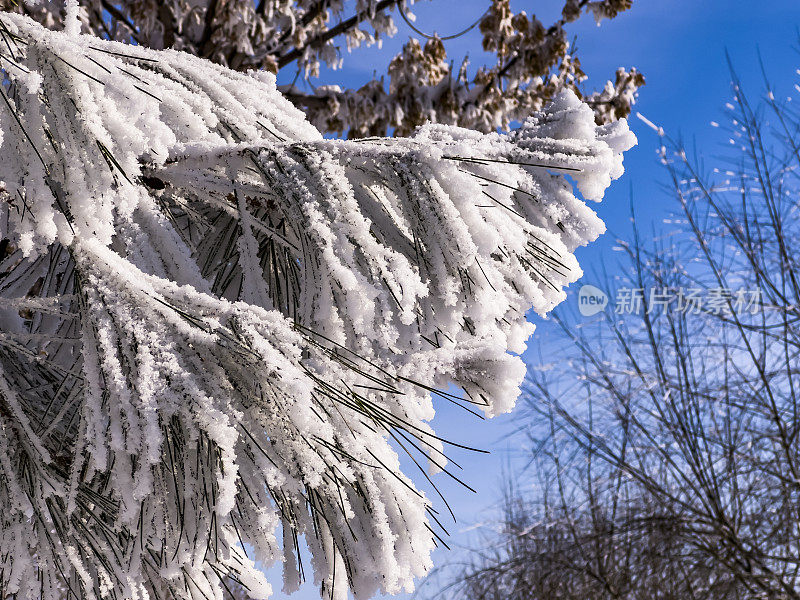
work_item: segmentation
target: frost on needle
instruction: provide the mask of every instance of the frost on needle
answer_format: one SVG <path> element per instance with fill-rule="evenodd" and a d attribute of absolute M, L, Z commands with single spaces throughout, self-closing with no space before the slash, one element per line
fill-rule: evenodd
<path fill-rule="evenodd" d="M 533 329 L 525 312 L 544 314 L 565 298 L 564 287 L 582 274 L 571 251 L 601 234 L 604 224 L 573 192 L 573 182 L 584 199 L 598 200 L 622 170 L 622 153 L 636 142 L 625 121 L 596 127 L 592 110 L 568 91 L 509 134 L 483 134 L 448 126 L 423 126 L 407 139 L 326 140 L 277 90 L 269 72 L 237 73 L 181 52 L 150 50 L 69 32 L 49 32 L 22 15 L 0 14 L 0 391 L 0 591 L 26 599 L 86 598 L 221 599 L 231 585 L 256 598 L 268 598 L 272 588 L 257 566 L 283 561 L 285 590 L 292 591 L 310 571 L 326 596 L 345 599 L 349 588 L 357 598 L 412 589 L 414 579 L 427 573 L 441 529 L 433 505 L 400 468 L 396 450 L 426 457 L 429 471 L 447 470 L 447 445 L 430 427 L 435 397 L 492 415 L 512 409 L 525 368 L 519 355 Z M 303 542 L 313 556 L 310 570 L 299 561 Z"/>

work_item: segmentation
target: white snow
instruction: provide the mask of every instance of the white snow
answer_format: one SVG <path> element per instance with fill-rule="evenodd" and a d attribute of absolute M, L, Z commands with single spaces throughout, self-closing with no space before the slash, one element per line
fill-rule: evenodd
<path fill-rule="evenodd" d="M 597 127 L 591 110 L 568 91 L 507 136 L 429 124 L 406 139 L 325 140 L 276 89 L 273 75 L 240 74 L 177 51 L 154 51 L 78 34 L 73 4 L 63 33 L 48 31 L 21 15 L 0 14 L 18 67 L 1 63 L 8 81 L 0 108 L 0 238 L 11 243 L 0 263 L 0 496 L 0 588 L 22 598 L 60 599 L 69 584 L 83 597 L 222 599 L 221 575 L 239 581 L 254 598 L 268 598 L 272 588 L 255 566 L 283 559 L 288 590 L 299 580 L 295 536 L 305 536 L 313 556 L 314 577 L 335 599 L 409 590 L 430 568 L 435 528 L 430 502 L 401 470 L 390 441 L 429 453 L 434 470 L 445 468 L 444 445 L 428 424 L 435 412 L 431 390 L 454 384 L 489 416 L 512 410 L 525 369 L 519 354 L 534 327 L 524 317 L 531 308 L 542 316 L 565 298 L 564 288 L 582 274 L 572 251 L 603 233 L 603 223 L 573 191 L 568 174 L 586 199 L 599 200 L 612 180 L 622 175 L 622 153 L 636 142 L 625 121 Z"/>

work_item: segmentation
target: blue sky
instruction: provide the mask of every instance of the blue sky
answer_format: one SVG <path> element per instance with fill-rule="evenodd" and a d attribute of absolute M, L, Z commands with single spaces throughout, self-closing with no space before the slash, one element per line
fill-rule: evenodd
<path fill-rule="evenodd" d="M 589 78 L 587 89 L 599 89 L 619 66 L 636 66 L 648 80 L 634 109 L 667 130 L 673 138 L 682 138 L 689 146 L 696 145 L 702 157 L 714 158 L 729 155 L 727 135 L 709 125 L 711 120 L 724 122 L 724 105 L 731 97 L 730 78 L 724 55 L 727 49 L 750 98 L 754 100 L 764 92 L 758 57 L 759 50 L 778 97 L 790 95 L 795 84 L 800 82 L 798 40 L 800 5 L 796 0 L 763 0 L 759 3 L 742 0 L 634 0 L 633 9 L 598 27 L 587 16 L 568 30 L 577 37 L 578 55 Z M 458 547 L 477 542 L 496 516 L 505 473 L 524 464 L 524 438 L 507 435 L 521 423 L 514 413 L 484 423 L 443 403 L 434 424 L 441 434 L 492 451 L 488 456 L 462 452 L 454 457 L 464 466 L 464 477 L 478 493 L 473 495 L 440 477 L 441 486 L 459 521 L 450 527 L 453 552 L 439 552 L 436 559 L 439 564 L 458 559 Z M 629 205 L 632 197 L 640 230 L 658 229 L 672 208 L 670 196 L 664 192 L 666 177 L 656 158 L 657 135 L 635 117 L 630 122 L 639 139 L 639 145 L 625 155 L 626 174 L 612 185 L 603 202 L 595 207 L 610 231 L 589 248 L 577 253 L 586 274 L 580 283 L 598 283 L 591 273 L 602 266 L 613 274 L 618 256 L 612 250 L 616 237 L 627 238 L 630 230 Z M 386 41 L 382 49 L 360 49 L 345 57 L 343 70 L 325 73 L 318 83 L 336 83 L 343 86 L 360 86 L 376 72 L 380 74 L 412 32 L 401 20 L 397 37 Z M 486 0 L 432 0 L 415 5 L 416 25 L 424 31 L 448 35 L 470 25 L 486 8 Z M 479 34 L 475 31 L 447 44 L 448 55 L 458 63 L 467 52 L 477 64 L 481 59 Z M 521 2 L 512 0 L 513 9 L 537 14 L 545 25 L 552 23 L 562 2 L 551 0 Z M 525 356 L 533 367 L 546 348 L 548 325 L 541 322 Z M 307 600 L 319 597 L 315 586 L 308 584 L 290 599 Z M 575 285 L 568 301 L 575 302 Z"/>

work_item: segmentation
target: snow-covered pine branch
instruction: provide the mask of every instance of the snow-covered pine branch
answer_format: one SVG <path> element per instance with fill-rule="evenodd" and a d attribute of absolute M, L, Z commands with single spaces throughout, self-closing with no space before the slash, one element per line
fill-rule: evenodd
<path fill-rule="evenodd" d="M 622 153 L 636 141 L 624 121 L 597 127 L 591 110 L 568 91 L 509 135 L 485 135 L 452 127 L 423 126 L 410 139 L 325 140 L 277 90 L 272 74 L 240 74 L 177 51 L 156 51 L 47 30 L 22 15 L 0 14 L 0 62 L 3 74 L 0 119 L 0 596 L 50 600 L 70 592 L 80 598 L 221 598 L 228 578 L 238 582 L 255 598 L 269 597 L 271 587 L 255 564 L 284 560 L 285 590 L 295 589 L 301 576 L 298 536 L 304 536 L 312 552 L 314 576 L 333 599 L 409 589 L 430 567 L 437 519 L 430 502 L 400 470 L 394 447 L 427 454 L 433 471 L 446 468 L 445 446 L 428 424 L 434 414 L 432 394 L 478 406 L 489 415 L 511 410 L 525 368 L 518 356 L 533 328 L 524 318 L 530 307 L 542 315 L 564 298 L 563 287 L 581 275 L 572 251 L 600 234 L 603 222 L 573 194 L 568 173 L 584 197 L 599 200 L 610 181 L 622 173 Z M 463 388 L 463 400 L 439 391 L 451 383 Z"/>

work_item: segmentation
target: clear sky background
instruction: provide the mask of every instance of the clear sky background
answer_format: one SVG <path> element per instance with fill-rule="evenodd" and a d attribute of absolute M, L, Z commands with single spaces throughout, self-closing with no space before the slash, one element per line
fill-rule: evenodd
<path fill-rule="evenodd" d="M 758 57 L 759 50 L 777 97 L 795 96 L 794 102 L 800 102 L 794 87 L 798 83 L 800 8 L 799 0 L 634 0 L 633 9 L 597 27 L 590 15 L 571 25 L 568 31 L 577 37 L 578 55 L 588 76 L 586 90 L 599 89 L 619 66 L 636 67 L 647 77 L 634 109 L 692 147 L 696 145 L 700 155 L 712 159 L 730 154 L 730 145 L 722 130 L 710 127 L 710 121 L 726 122 L 724 105 L 731 97 L 730 77 L 725 57 L 726 49 L 752 101 L 765 95 Z M 525 461 L 524 437 L 508 435 L 523 423 L 514 413 L 485 422 L 442 402 L 434 424 L 440 435 L 491 451 L 488 455 L 460 452 L 453 456 L 465 469 L 459 474 L 477 491 L 476 495 L 448 482 L 445 475 L 437 478 L 459 521 L 449 524 L 451 552 L 436 552 L 437 565 L 460 560 L 464 548 L 482 542 L 496 520 L 505 476 L 518 470 Z M 602 282 L 591 273 L 602 266 L 613 275 L 619 255 L 611 250 L 617 238 L 630 239 L 630 201 L 632 197 L 639 227 L 645 232 L 658 227 L 674 208 L 671 196 L 664 191 L 667 179 L 655 155 L 659 142 L 655 133 L 632 115 L 631 124 L 640 144 L 625 155 L 625 176 L 613 183 L 602 203 L 594 207 L 610 230 L 590 248 L 577 251 L 586 275 L 572 290 L 567 302 L 576 303 L 575 291 L 583 283 Z M 358 87 L 377 73 L 385 73 L 387 64 L 412 34 L 406 24 L 398 19 L 398 35 L 384 42 L 383 48 L 360 49 L 345 57 L 343 70 L 323 73 L 318 83 L 336 83 L 344 87 Z M 447 36 L 471 24 L 487 8 L 486 0 L 423 0 L 414 7 L 417 28 Z M 538 15 L 546 27 L 554 21 L 562 3 L 557 0 L 512 0 L 512 9 Z M 447 43 L 448 56 L 458 63 L 466 53 L 481 64 L 480 35 L 475 29 L 467 35 Z M 530 318 L 539 324 L 525 357 L 533 368 L 546 352 L 548 325 L 534 315 Z M 275 599 L 310 600 L 319 597 L 316 586 L 308 582 L 301 591 L 288 597 L 277 591 Z M 269 571 L 276 590 L 280 590 L 280 568 Z M 436 587 L 422 587 L 420 597 L 435 597 Z M 281 74 L 280 83 L 291 81 L 291 74 Z"/>

